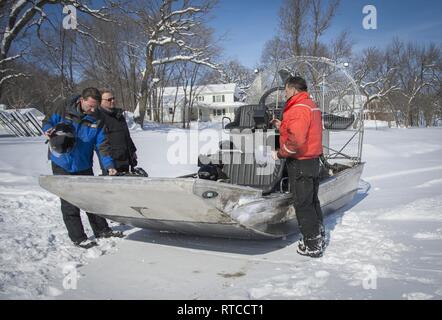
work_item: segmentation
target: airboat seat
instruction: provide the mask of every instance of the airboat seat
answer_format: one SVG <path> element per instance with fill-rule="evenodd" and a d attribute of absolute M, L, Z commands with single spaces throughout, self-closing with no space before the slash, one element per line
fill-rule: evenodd
<path fill-rule="evenodd" d="M 262 105 L 246 105 L 242 106 L 235 110 L 235 116 L 233 121 L 225 126 L 225 129 L 229 130 L 236 129 L 242 130 L 247 129 L 253 129 L 259 127 L 260 123 L 255 122 L 257 114 L 267 124 L 266 118 L 265 120 L 266 112 L 266 107 Z"/>
<path fill-rule="evenodd" d="M 255 134 L 241 132 L 231 135 L 232 140 L 220 141 L 220 151 L 212 155 L 200 155 L 198 159 L 198 166 L 202 167 L 207 164 L 217 166 L 221 172 L 218 175 L 221 181 L 236 185 L 247 186 L 263 190 L 264 195 L 270 193 L 278 187 L 283 175 L 285 161 L 281 160 L 276 162 L 272 160 L 269 146 L 273 146 L 279 142 L 277 136 L 271 133 L 269 134 L 262 131 L 262 136 Z M 251 146 L 259 146 L 257 150 L 247 150 L 246 145 Z M 254 140 L 259 138 L 259 141 Z"/>
<path fill-rule="evenodd" d="M 247 186 L 263 190 L 263 194 L 268 194 L 276 190 L 283 176 L 284 167 L 285 161 L 281 160 L 277 162 L 271 161 L 257 161 L 253 153 L 244 153 L 240 150 L 225 150 L 217 154 L 208 156 L 200 155 L 198 159 L 199 165 L 203 171 L 208 169 L 206 165 L 210 167 L 219 169 L 210 169 L 218 172 L 217 176 L 219 181 L 242 186 Z"/>
<path fill-rule="evenodd" d="M 253 154 L 238 152 L 233 151 L 227 154 L 223 154 L 224 161 L 228 157 L 230 163 L 224 163 L 222 170 L 224 174 L 228 177 L 228 182 L 237 185 L 248 186 L 259 189 L 262 189 L 264 193 L 270 193 L 278 186 L 283 174 L 284 166 L 283 161 L 273 162 L 257 162 Z"/>

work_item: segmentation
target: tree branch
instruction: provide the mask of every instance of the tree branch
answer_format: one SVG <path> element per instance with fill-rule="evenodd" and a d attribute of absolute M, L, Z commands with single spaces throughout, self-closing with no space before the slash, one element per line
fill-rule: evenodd
<path fill-rule="evenodd" d="M 14 78 L 25 77 L 29 77 L 29 75 L 22 73 L 17 73 L 19 74 L 14 74 L 3 77 L 0 80 L 0 86 L 4 84 L 3 83 L 9 80 Z"/>

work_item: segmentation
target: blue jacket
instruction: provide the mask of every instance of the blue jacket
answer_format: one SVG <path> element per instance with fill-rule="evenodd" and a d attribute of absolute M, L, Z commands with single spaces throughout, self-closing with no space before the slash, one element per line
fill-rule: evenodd
<path fill-rule="evenodd" d="M 72 151 L 65 154 L 57 155 L 50 152 L 49 159 L 57 165 L 70 173 L 74 173 L 92 168 L 93 164 L 93 153 L 95 148 L 100 161 L 106 169 L 114 168 L 113 158 L 110 155 L 110 147 L 108 139 L 103 130 L 103 124 L 98 121 L 93 115 L 87 115 L 81 112 L 80 102 L 76 99 L 68 99 L 51 114 L 48 114 L 43 121 L 43 131 L 46 131 L 53 127 L 60 122 L 69 123 L 74 127 L 76 140 Z"/>

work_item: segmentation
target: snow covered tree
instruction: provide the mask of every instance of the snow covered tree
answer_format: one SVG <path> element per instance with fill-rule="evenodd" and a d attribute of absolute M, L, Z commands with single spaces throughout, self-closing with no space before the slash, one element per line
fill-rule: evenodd
<path fill-rule="evenodd" d="M 229 60 L 220 64 L 222 72 L 215 70 L 206 73 L 201 80 L 201 84 L 228 83 L 233 83 L 237 84 L 238 88 L 242 90 L 246 90 L 250 86 L 254 79 L 255 75 L 252 69 L 247 67 L 243 65 L 237 60 Z"/>
<path fill-rule="evenodd" d="M 240 89 L 247 89 L 252 83 L 255 76 L 253 70 L 243 65 L 237 60 L 232 60 L 223 64 L 222 68 L 224 72 L 221 78 L 223 83 L 236 83 Z"/>
<path fill-rule="evenodd" d="M 400 88 L 396 80 L 396 76 L 398 71 L 398 66 L 394 64 L 386 53 L 374 47 L 369 48 L 364 50 L 361 55 L 356 58 L 353 68 L 354 77 L 356 82 L 359 86 L 361 92 L 366 98 L 363 108 L 364 110 L 372 102 L 376 100 L 384 100 L 390 94 L 395 91 L 398 91 Z M 394 110 L 392 114 L 396 114 Z"/>
<path fill-rule="evenodd" d="M 437 92 L 441 86 L 442 54 L 441 48 L 433 44 L 427 46 L 410 43 L 405 43 L 395 38 L 384 50 L 373 47 L 364 50 L 355 60 L 353 68 L 354 77 L 366 99 L 365 107 L 374 100 L 379 100 L 383 105 L 388 106 L 398 125 L 401 123 L 408 127 L 419 124 L 421 118 L 425 118 L 430 124 L 436 108 Z"/>
<path fill-rule="evenodd" d="M 184 62 L 189 62 L 210 68 L 219 69 L 218 65 L 212 62 L 211 55 L 213 46 L 210 41 L 199 42 L 193 41 L 198 38 L 207 38 L 207 28 L 204 27 L 204 18 L 211 9 L 215 2 L 211 0 L 195 1 L 195 5 L 192 0 L 163 0 L 161 1 L 152 1 L 151 5 L 147 7 L 139 8 L 134 12 L 143 28 L 146 35 L 147 41 L 145 44 L 145 67 L 141 84 L 138 104 L 136 112 L 136 119 L 137 123 L 142 124 L 144 120 L 147 105 L 152 106 L 152 96 L 153 88 L 160 79 L 157 76 L 157 67 L 165 64 Z M 165 48 L 170 48 L 170 50 L 165 50 Z"/>
<path fill-rule="evenodd" d="M 400 69 L 397 75 L 401 88 L 401 93 L 406 99 L 406 110 L 405 115 L 407 128 L 418 124 L 418 118 L 420 117 L 419 98 L 426 88 L 428 95 L 438 90 L 441 82 L 442 60 L 442 49 L 438 46 L 434 44 L 426 45 L 419 45 L 412 43 L 404 43 L 396 39 L 391 46 L 392 57 L 396 59 Z"/>

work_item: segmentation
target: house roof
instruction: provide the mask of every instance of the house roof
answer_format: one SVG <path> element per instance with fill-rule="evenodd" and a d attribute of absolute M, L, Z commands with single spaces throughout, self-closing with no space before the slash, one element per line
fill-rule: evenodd
<path fill-rule="evenodd" d="M 237 87 L 236 83 L 231 83 L 227 84 L 213 84 L 201 86 L 197 86 L 193 87 L 193 91 L 197 94 L 200 95 L 217 94 L 236 93 Z M 177 87 L 165 87 L 164 90 L 164 96 L 175 96 L 176 94 Z M 182 87 L 178 87 L 178 95 L 184 96 L 184 87 L 180 86 Z M 188 87 L 187 92 L 190 92 L 190 87 Z"/>
<path fill-rule="evenodd" d="M 239 102 L 221 103 L 213 103 L 209 104 L 202 102 L 195 102 L 194 105 L 194 107 L 196 107 L 208 109 L 220 109 L 233 108 L 237 108 L 245 105 L 247 104 L 243 102 Z"/>

